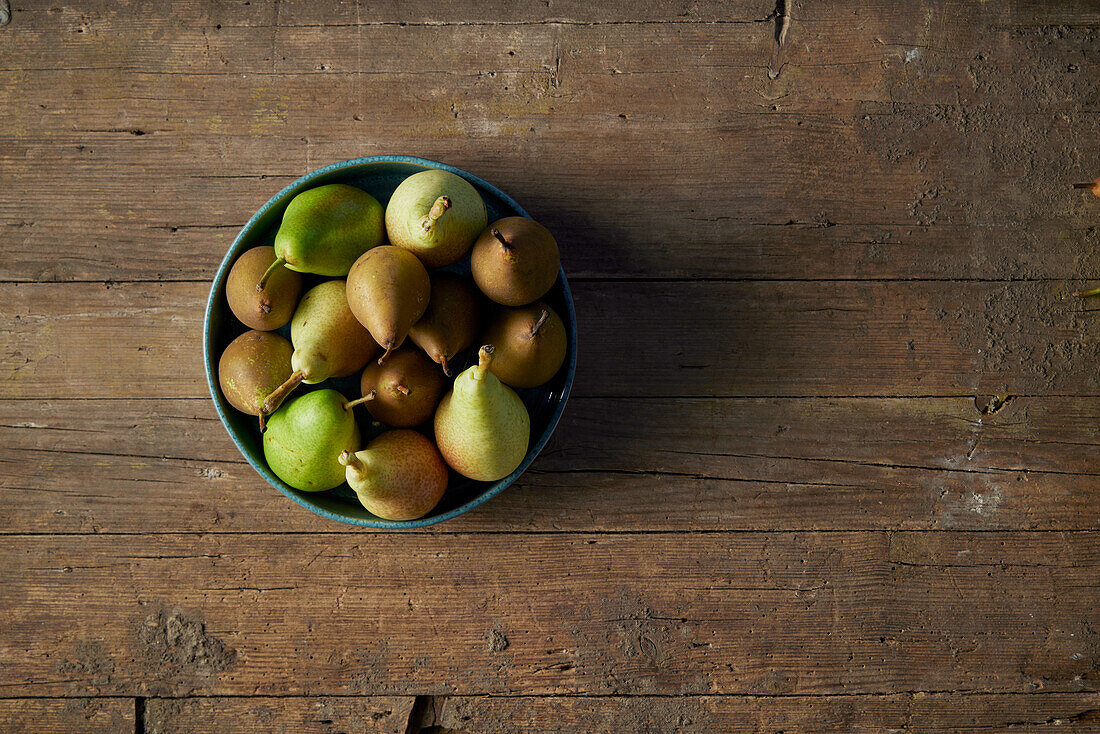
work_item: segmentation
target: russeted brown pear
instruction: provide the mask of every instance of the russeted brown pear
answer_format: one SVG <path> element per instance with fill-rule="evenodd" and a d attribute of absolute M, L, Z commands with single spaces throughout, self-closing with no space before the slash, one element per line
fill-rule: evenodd
<path fill-rule="evenodd" d="M 556 281 L 560 264 L 560 256 L 556 240 L 545 227 L 531 219 L 523 217 L 506 217 L 495 222 L 485 229 L 475 242 L 471 255 L 471 266 L 473 278 L 483 293 L 495 302 L 509 306 L 518 306 L 530 303 L 544 296 Z"/>
<path fill-rule="evenodd" d="M 263 408 L 265 398 L 292 374 L 291 360 L 293 349 L 290 342 L 278 334 L 256 330 L 252 330 L 240 335 L 227 346 L 219 359 L 218 372 L 219 383 L 222 393 L 230 404 L 239 411 L 259 417 L 261 430 L 265 427 L 266 413 Z"/>
<path fill-rule="evenodd" d="M 441 365 L 444 373 L 450 377 L 449 360 L 472 344 L 476 337 L 479 324 L 479 311 L 478 298 L 468 279 L 449 272 L 438 272 L 431 275 L 430 299 L 425 314 L 409 329 L 409 338 L 437 363 Z"/>
<path fill-rule="evenodd" d="M 420 350 L 407 346 L 394 351 L 383 364 L 373 361 L 366 366 L 361 377 L 361 388 L 365 406 L 373 417 L 384 424 L 395 427 L 411 427 L 419 425 L 432 417 L 446 387 L 446 380 L 436 365 Z"/>
<path fill-rule="evenodd" d="M 561 319 L 552 308 L 541 301 L 527 306 L 516 308 L 501 308 L 484 334 L 483 341 L 495 345 L 496 351 L 489 368 L 502 382 L 516 388 L 527 388 L 539 386 L 550 380 L 559 370 L 565 359 L 567 347 L 566 329 Z"/>
<path fill-rule="evenodd" d="M 385 432 L 362 450 L 354 453 L 346 450 L 339 454 L 338 460 L 345 468 L 345 478 L 365 508 L 380 518 L 398 521 L 406 521 L 421 517 L 436 507 L 446 490 L 449 480 L 447 466 L 431 440 L 413 430 L 399 429 Z"/>
<path fill-rule="evenodd" d="M 411 326 L 419 320 L 428 306 L 430 294 L 430 280 L 427 272 L 420 260 L 410 252 L 395 246 L 387 245 L 374 248 L 363 254 L 352 266 L 347 283 L 347 300 L 353 314 L 386 351 L 379 360 L 381 362 L 403 343 Z"/>
<path fill-rule="evenodd" d="M 345 293 L 345 281 L 331 280 L 322 283 L 309 290 L 302 298 L 291 322 L 291 335 L 294 351 L 291 361 L 293 372 L 289 378 L 265 399 L 265 410 L 272 413 L 300 383 L 315 384 L 330 378 L 351 375 L 364 367 L 378 349 L 378 345 L 351 312 Z"/>
<path fill-rule="evenodd" d="M 301 275 L 282 266 L 274 268 L 262 287 L 257 285 L 264 273 L 268 271 L 278 258 L 272 246 L 260 246 L 249 249 L 238 258 L 230 270 L 226 283 L 226 296 L 230 309 L 239 320 L 251 329 L 270 331 L 280 328 L 290 321 L 297 305 L 302 288 Z"/>

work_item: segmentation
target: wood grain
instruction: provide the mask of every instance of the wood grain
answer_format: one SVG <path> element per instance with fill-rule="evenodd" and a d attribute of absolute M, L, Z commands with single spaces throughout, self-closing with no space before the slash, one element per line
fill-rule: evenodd
<path fill-rule="evenodd" d="M 629 531 L 653 529 L 656 518 L 663 530 L 1097 529 L 1100 510 L 1094 498 L 1100 475 L 1096 429 L 1100 416 L 1097 400 L 1016 397 L 992 413 L 982 413 L 972 399 L 775 399 L 615 400 L 574 398 L 549 446 L 517 484 L 485 506 L 429 531 Z M 219 422 L 210 400 L 0 400 L 0 452 L 3 532 L 173 532 L 356 531 L 311 515 L 278 495 L 244 461 Z"/>
<path fill-rule="evenodd" d="M 55 731 L 668 731 L 1085 731 L 1098 723 L 1099 329 L 1095 306 L 1067 295 L 1100 275 L 1096 200 L 1068 185 L 1093 178 L 1100 149 L 1100 9 L 1088 0 L 1052 4 L 870 1 L 554 3 L 295 0 L 16 2 L 11 24 L 0 29 L 0 650 L 0 729 Z M 208 283 L 238 229 L 265 199 L 302 174 L 338 159 L 403 151 L 458 165 L 501 186 L 557 234 L 576 297 L 582 339 L 575 394 L 550 446 L 516 486 L 465 517 L 418 533 L 370 533 L 325 522 L 281 499 L 243 461 L 212 412 L 198 347 Z"/>
<path fill-rule="evenodd" d="M 175 699 L 151 698 L 146 702 L 145 731 L 149 734 L 182 734 L 191 732 L 232 730 L 241 734 L 269 734 L 273 732 L 331 734 L 405 734 L 409 730 L 420 732 L 419 728 L 407 729 L 414 700 L 410 697 L 320 697 L 316 698 L 282 697 L 210 698 L 212 697 Z"/>
<path fill-rule="evenodd" d="M 1097 666 L 1096 576 L 1100 555 L 1096 533 L 872 533 L 816 533 L 401 535 L 6 536 L 0 539 L 0 593 L 4 594 L 1 687 L 50 695 L 150 695 L 511 694 L 890 694 L 921 691 L 1008 693 L 1094 691 Z"/>
<path fill-rule="evenodd" d="M 918 5 L 868 7 L 855 2 L 800 8 L 780 76 L 767 75 L 775 24 L 747 3 L 714 23 L 714 8 L 645 7 L 621 17 L 549 23 L 415 20 L 438 8 L 411 9 L 403 22 L 372 6 L 367 21 L 343 16 L 367 11 L 355 5 L 303 9 L 248 6 L 233 23 L 228 10 L 195 3 L 92 7 L 39 13 L 0 36 L 0 53 L 21 63 L 0 73 L 0 91 L 11 103 L 0 132 L 0 164 L 28 193 L 18 202 L 0 202 L 0 217 L 13 250 L 3 277 L 13 280 L 206 279 L 242 222 L 284 183 L 325 163 L 362 155 L 409 151 L 462 166 L 502 186 L 560 235 L 570 274 L 586 277 L 1061 279 L 1097 275 L 1095 209 L 1068 187 L 1097 152 L 1100 100 L 1088 74 L 1071 72 L 1098 43 L 1087 29 L 1096 11 L 1079 2 L 1079 29 L 1042 25 L 1044 13 L 1010 4 L 976 14 L 964 4 L 945 4 L 942 16 Z M 69 237 L 72 212 L 81 212 L 82 237 Z M 179 16 L 204 21 L 180 26 Z M 50 252 L 61 239 L 67 252 Z"/>
<path fill-rule="evenodd" d="M 88 734 L 132 734 L 135 730 L 135 705 L 133 700 L 128 698 L 0 698 L 0 730 L 7 732 L 35 732 L 39 734 L 71 734 L 75 732 L 84 732 Z"/>
<path fill-rule="evenodd" d="M 932 693 L 877 696 L 687 696 L 683 697 L 561 696 L 449 696 L 427 697 L 424 715 L 414 721 L 412 731 L 494 734 L 509 732 L 596 732 L 617 733 L 658 732 L 709 733 L 714 731 L 761 734 L 788 731 L 825 734 L 840 731 L 980 731 L 1007 734 L 1083 730 L 1100 719 L 1100 698 L 1093 693 L 1028 695 L 969 695 Z M 396 705 L 378 697 L 298 698 L 234 698 L 202 697 L 179 699 L 148 699 L 146 729 L 149 733 L 216 729 L 221 722 L 232 721 L 236 732 L 292 731 L 325 734 L 337 732 L 405 732 L 405 720 L 395 729 L 387 716 L 376 721 L 374 717 Z"/>

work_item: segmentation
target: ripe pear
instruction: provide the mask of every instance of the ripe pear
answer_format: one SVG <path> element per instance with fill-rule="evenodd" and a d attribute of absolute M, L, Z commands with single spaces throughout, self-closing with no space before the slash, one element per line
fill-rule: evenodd
<path fill-rule="evenodd" d="M 495 345 L 496 351 L 490 366 L 490 371 L 506 384 L 516 388 L 529 388 L 544 384 L 557 373 L 565 359 L 567 347 L 566 329 L 561 319 L 549 306 L 541 301 L 527 306 L 516 308 L 501 308 L 484 334 L 484 341 Z"/>
<path fill-rule="evenodd" d="M 379 348 L 368 332 L 351 313 L 345 293 L 345 281 L 331 280 L 322 283 L 309 290 L 302 298 L 291 322 L 291 339 L 295 349 L 291 359 L 293 372 L 288 379 L 265 399 L 265 410 L 270 413 L 301 383 L 314 384 L 330 378 L 347 376 L 363 368 Z"/>
<path fill-rule="evenodd" d="M 360 443 L 360 433 L 349 402 L 338 392 L 328 388 L 304 394 L 288 402 L 270 416 L 263 440 L 264 455 L 268 465 L 279 478 L 295 489 L 312 492 L 331 489 L 345 482 L 344 467 L 337 461 L 340 452 L 354 450 Z"/>
<path fill-rule="evenodd" d="M 526 407 L 514 391 L 502 383 L 489 370 L 494 351 L 493 345 L 485 345 L 479 351 L 479 364 L 464 371 L 455 379 L 454 388 L 442 400 L 434 418 L 435 437 L 440 453 L 451 467 L 464 476 L 481 481 L 496 481 L 509 475 L 522 463 L 528 448 L 530 433 L 530 420 Z"/>
<path fill-rule="evenodd" d="M 239 320 L 251 329 L 270 331 L 280 328 L 291 320 L 302 289 L 302 275 L 280 266 L 274 268 L 262 287 L 257 287 L 258 282 L 278 259 L 272 246 L 260 246 L 249 249 L 240 256 L 230 270 L 226 284 L 226 296 L 230 309 Z"/>
<path fill-rule="evenodd" d="M 485 204 L 477 190 L 462 177 L 443 170 L 431 169 L 407 177 L 397 188 L 388 203 L 385 214 L 385 226 L 391 243 L 412 252 L 428 267 L 440 267 L 457 262 L 466 255 L 478 234 L 486 226 L 487 218 Z"/>
<path fill-rule="evenodd" d="M 519 306 L 533 302 L 546 294 L 557 279 L 561 257 L 555 239 L 545 227 L 531 219 L 523 217 L 506 217 L 495 222 L 483 231 L 474 245 L 471 255 L 471 267 L 473 278 L 483 293 L 497 303 L 509 306 Z"/>
<path fill-rule="evenodd" d="M 444 374 L 451 376 L 448 360 L 474 343 L 479 325 L 479 307 L 476 292 L 470 286 L 468 280 L 450 272 L 437 272 L 432 275 L 430 297 L 426 312 L 409 330 L 409 338 L 429 355 L 435 362 L 441 364 Z"/>
<path fill-rule="evenodd" d="M 394 246 L 382 246 L 370 250 L 357 260 L 348 275 L 347 298 L 352 313 L 386 351 L 379 361 L 383 361 L 395 349 L 401 346 L 411 326 L 422 316 L 428 305 L 430 294 L 430 279 L 422 263 L 410 252 Z"/>
<path fill-rule="evenodd" d="M 278 258 L 272 268 L 284 265 L 293 271 L 340 277 L 346 276 L 354 261 L 366 251 L 384 243 L 384 209 L 374 197 L 355 187 L 342 184 L 328 184 L 304 191 L 295 196 L 285 210 L 274 244 Z M 264 286 L 265 275 L 260 281 L 259 286 Z"/>
<path fill-rule="evenodd" d="M 412 520 L 423 516 L 435 507 L 447 489 L 448 477 L 447 466 L 431 441 L 416 431 L 401 429 L 386 432 L 374 440 L 363 450 L 355 453 L 345 450 L 338 457 L 339 463 L 346 467 L 345 478 L 365 508 L 379 518 L 398 521 Z"/>
<path fill-rule="evenodd" d="M 220 358 L 218 368 L 218 378 L 222 393 L 231 405 L 242 412 L 259 417 L 262 431 L 265 426 L 265 412 L 262 407 L 266 397 L 292 374 L 291 357 L 293 350 L 290 342 L 277 334 L 264 331 L 252 330 L 240 335 L 227 346 Z"/>
<path fill-rule="evenodd" d="M 365 406 L 374 418 L 389 426 L 400 427 L 412 427 L 427 421 L 433 415 L 446 387 L 445 378 L 437 367 L 423 352 L 411 347 L 395 350 L 383 364 L 372 362 L 366 366 L 361 377 L 362 394 L 366 400 Z"/>

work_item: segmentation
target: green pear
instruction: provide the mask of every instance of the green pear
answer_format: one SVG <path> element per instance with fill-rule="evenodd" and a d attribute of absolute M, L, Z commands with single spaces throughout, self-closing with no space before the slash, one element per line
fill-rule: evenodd
<path fill-rule="evenodd" d="M 443 398 L 434 418 L 435 437 L 440 453 L 450 466 L 464 476 L 481 481 L 496 481 L 509 475 L 521 464 L 527 452 L 530 434 L 530 417 L 519 396 L 488 370 L 495 351 L 493 345 L 485 345 L 479 351 L 479 363 L 463 372 L 455 379 L 453 390 Z"/>
<path fill-rule="evenodd" d="M 300 383 L 315 384 L 333 377 L 343 377 L 362 369 L 377 351 L 378 346 L 369 333 L 353 315 L 347 300 L 345 280 L 330 280 L 322 283 L 309 290 L 301 299 L 291 322 L 291 339 L 294 349 L 291 359 L 292 375 L 265 399 L 264 406 L 270 414 Z"/>
<path fill-rule="evenodd" d="M 328 184 L 304 191 L 295 196 L 285 210 L 274 244 L 278 258 L 258 283 L 261 290 L 270 274 L 281 265 L 293 271 L 336 277 L 346 276 L 355 260 L 366 251 L 384 242 L 384 209 L 374 197 L 355 187 L 342 184 Z"/>
<path fill-rule="evenodd" d="M 337 461 L 341 451 L 352 450 L 359 446 L 360 434 L 349 402 L 338 392 L 329 388 L 307 393 L 288 402 L 269 417 L 267 429 L 263 437 L 264 456 L 271 470 L 287 484 L 299 490 L 313 492 L 331 489 L 343 483 L 345 478 L 344 467 Z"/>
<path fill-rule="evenodd" d="M 404 248 L 412 252 L 428 267 L 440 267 L 457 262 L 468 253 L 474 241 L 487 224 L 487 214 L 484 202 L 476 189 L 462 177 L 443 170 L 430 169 L 408 177 L 397 187 L 386 208 L 385 225 L 391 244 Z"/>
<path fill-rule="evenodd" d="M 344 450 L 338 457 L 339 463 L 346 467 L 345 478 L 365 508 L 378 517 L 389 520 L 404 521 L 422 517 L 435 507 L 446 491 L 449 479 L 447 466 L 430 439 L 413 430 L 399 429 L 384 433 L 369 444 L 364 450 L 353 453 Z"/>

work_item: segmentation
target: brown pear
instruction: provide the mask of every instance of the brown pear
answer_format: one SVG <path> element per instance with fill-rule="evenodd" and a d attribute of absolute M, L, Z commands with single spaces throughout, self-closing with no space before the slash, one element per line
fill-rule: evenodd
<path fill-rule="evenodd" d="M 266 413 L 263 408 L 264 399 L 292 375 L 291 358 L 293 350 L 290 342 L 277 334 L 253 329 L 240 335 L 227 346 L 220 358 L 218 368 L 218 378 L 222 393 L 230 404 L 238 410 L 260 418 L 261 430 L 264 426 Z"/>
<path fill-rule="evenodd" d="M 239 320 L 251 329 L 270 331 L 280 328 L 290 321 L 295 311 L 302 288 L 302 275 L 281 266 L 273 269 L 262 288 L 257 285 L 263 275 L 275 262 L 277 258 L 274 247 L 260 246 L 248 250 L 239 257 L 230 270 L 226 283 L 226 296 L 230 309 Z"/>
<path fill-rule="evenodd" d="M 431 286 L 428 273 L 418 258 L 407 250 L 391 245 L 374 247 L 365 253 L 353 264 L 347 280 L 347 297 L 352 313 L 386 351 L 378 361 L 382 362 L 394 350 L 401 346 L 411 326 L 419 320 L 428 306 Z"/>
<path fill-rule="evenodd" d="M 483 341 L 494 345 L 497 351 L 488 369 L 503 382 L 515 388 L 535 387 L 549 381 L 560 369 L 565 359 L 567 347 L 567 336 L 565 327 L 561 319 L 549 306 L 541 301 L 524 307 L 500 309 L 484 335 Z"/>
<path fill-rule="evenodd" d="M 315 384 L 333 377 L 348 376 L 362 369 L 377 351 L 378 346 L 369 333 L 352 314 L 345 293 L 345 281 L 330 279 L 309 290 L 302 298 L 291 322 L 291 337 L 294 349 L 291 361 L 293 372 L 288 379 L 265 399 L 266 412 L 274 412 L 285 398 L 301 383 Z"/>
<path fill-rule="evenodd" d="M 447 386 L 445 378 L 435 364 L 421 351 L 411 346 L 395 350 L 383 364 L 372 361 L 364 370 L 361 379 L 361 387 L 367 409 L 376 420 L 393 427 L 412 427 L 427 421 L 433 414 Z"/>
<path fill-rule="evenodd" d="M 426 312 L 410 329 L 409 338 L 437 363 L 441 365 L 446 376 L 451 375 L 448 361 L 461 351 L 473 344 L 479 327 L 479 308 L 477 295 L 467 279 L 448 272 L 436 272 L 431 277 L 430 299 Z"/>
<path fill-rule="evenodd" d="M 483 293 L 495 302 L 509 306 L 519 306 L 533 302 L 547 293 L 557 279 L 560 262 L 559 250 L 555 239 L 545 227 L 531 219 L 523 217 L 508 217 L 496 221 L 483 231 L 475 243 L 471 255 L 471 266 L 473 278 Z"/>

